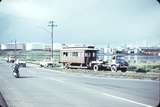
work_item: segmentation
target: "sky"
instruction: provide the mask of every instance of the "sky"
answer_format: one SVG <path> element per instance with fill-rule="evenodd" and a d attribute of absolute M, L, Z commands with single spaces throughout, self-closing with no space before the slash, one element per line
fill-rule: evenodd
<path fill-rule="evenodd" d="M 160 42 L 160 4 L 155 0 L 3 0 L 0 3 L 0 42 L 3 43 L 14 41 L 15 39 L 19 42 L 36 42 L 51 43 L 51 37 L 50 33 L 51 29 L 48 25 L 50 20 L 53 20 L 58 26 L 54 28 L 54 42 L 63 43 L 88 44 L 101 45 L 105 45 L 109 44 L 113 45 L 132 44 L 141 44 L 148 43 L 152 44 Z"/>

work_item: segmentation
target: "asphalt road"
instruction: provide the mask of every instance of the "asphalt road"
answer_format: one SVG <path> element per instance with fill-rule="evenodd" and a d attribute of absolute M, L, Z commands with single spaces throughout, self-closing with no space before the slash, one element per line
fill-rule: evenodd
<path fill-rule="evenodd" d="M 68 73 L 64 72 L 47 70 L 30 64 L 27 68 L 21 68 L 20 71 L 21 78 L 14 78 L 12 74 L 12 69 L 11 65 L 4 62 L 0 62 L 0 90 L 9 107 L 155 107 L 159 103 L 160 97 L 160 81 L 145 80 L 117 79 L 97 77 L 90 76 L 83 74 Z"/>

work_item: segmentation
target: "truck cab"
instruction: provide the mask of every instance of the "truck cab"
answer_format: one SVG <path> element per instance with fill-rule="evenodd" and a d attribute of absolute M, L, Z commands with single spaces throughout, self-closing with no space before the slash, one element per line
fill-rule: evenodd
<path fill-rule="evenodd" d="M 114 55 L 112 58 L 111 67 L 111 71 L 116 71 L 117 73 L 117 70 L 121 70 L 122 72 L 126 72 L 128 68 L 128 63 L 125 59 L 124 56 L 120 55 Z"/>
<path fill-rule="evenodd" d="M 114 72 L 118 72 L 116 71 L 121 70 L 122 72 L 126 72 L 128 68 L 128 64 L 125 60 L 123 56 L 115 55 L 111 58 L 111 59 L 106 61 L 102 60 L 91 61 L 90 64 L 90 68 L 94 70 L 94 71 L 103 70 L 110 70 Z"/>

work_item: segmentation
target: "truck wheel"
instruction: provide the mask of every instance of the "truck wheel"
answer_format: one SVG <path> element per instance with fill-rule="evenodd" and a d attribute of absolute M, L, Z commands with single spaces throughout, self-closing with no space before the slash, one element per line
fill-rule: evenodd
<path fill-rule="evenodd" d="M 67 63 L 65 63 L 64 66 L 65 69 L 69 69 L 69 64 Z"/>
<path fill-rule="evenodd" d="M 99 66 L 98 65 L 94 65 L 93 68 L 94 71 L 98 71 L 99 70 Z"/>
<path fill-rule="evenodd" d="M 121 69 L 121 72 L 126 72 L 128 70 L 126 69 Z"/>
<path fill-rule="evenodd" d="M 117 72 L 117 67 L 115 66 L 111 66 L 111 71 L 113 72 Z"/>

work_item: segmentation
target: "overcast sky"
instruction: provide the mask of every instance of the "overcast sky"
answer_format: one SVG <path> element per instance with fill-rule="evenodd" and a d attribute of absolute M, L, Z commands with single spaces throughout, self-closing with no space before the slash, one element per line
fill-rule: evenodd
<path fill-rule="evenodd" d="M 0 4 L 0 42 L 9 42 L 15 39 L 20 42 L 42 42 L 49 43 L 51 42 L 50 29 L 48 26 L 48 22 L 53 19 L 58 26 L 54 30 L 54 42 L 65 43 L 88 43 L 100 45 L 106 45 L 109 43 L 114 45 L 118 45 L 128 43 L 141 43 L 147 41 L 153 43 L 160 41 L 160 4 L 155 0 L 3 0 Z"/>

